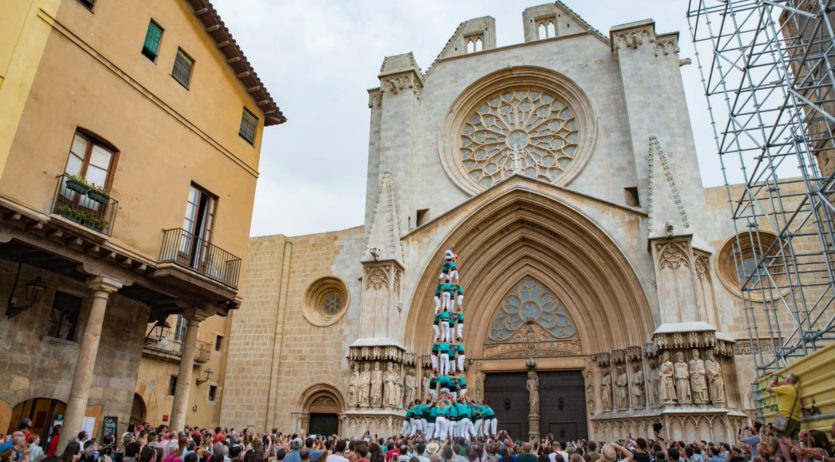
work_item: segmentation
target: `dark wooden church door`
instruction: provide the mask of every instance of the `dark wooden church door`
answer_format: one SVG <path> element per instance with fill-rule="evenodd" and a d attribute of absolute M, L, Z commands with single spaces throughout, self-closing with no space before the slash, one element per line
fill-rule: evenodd
<path fill-rule="evenodd" d="M 540 412 L 540 435 L 545 438 L 550 432 L 556 440 L 562 441 L 581 439 L 586 439 L 588 435 L 587 428 L 586 405 L 584 389 L 584 380 L 580 371 L 555 371 L 551 372 L 539 372 Z"/>
<path fill-rule="evenodd" d="M 528 440 L 528 415 L 529 407 L 526 386 L 527 374 L 524 372 L 514 373 L 490 373 L 486 375 L 484 386 L 484 400 L 489 402 L 496 416 L 498 423 L 498 430 L 506 430 L 513 439 Z"/>

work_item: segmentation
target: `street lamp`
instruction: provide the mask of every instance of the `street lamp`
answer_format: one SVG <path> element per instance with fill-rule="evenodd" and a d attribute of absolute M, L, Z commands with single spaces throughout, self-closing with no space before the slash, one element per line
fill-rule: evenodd
<path fill-rule="evenodd" d="M 6 314 L 8 318 L 12 318 L 34 305 L 40 302 L 47 287 L 46 283 L 39 276 L 26 284 L 25 300 L 25 304 L 16 306 L 14 297 L 17 281 L 15 283 L 7 305 Z"/>
<path fill-rule="evenodd" d="M 204 370 L 205 380 L 202 380 L 198 378 L 196 380 L 196 385 L 199 386 L 206 382 L 210 380 L 212 375 L 213 375 L 213 370 L 210 368 L 206 368 L 208 369 Z"/>

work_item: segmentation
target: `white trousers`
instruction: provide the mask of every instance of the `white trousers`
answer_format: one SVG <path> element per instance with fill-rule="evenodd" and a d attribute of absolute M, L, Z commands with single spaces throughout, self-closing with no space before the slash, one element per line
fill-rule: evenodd
<path fill-rule="evenodd" d="M 457 269 L 454 269 L 449 272 L 449 277 L 452 282 L 457 283 L 459 282 L 459 274 Z"/>
<path fill-rule="evenodd" d="M 440 356 L 440 374 L 442 375 L 446 375 L 449 371 L 449 355 L 445 353 L 441 353 Z"/>
<path fill-rule="evenodd" d="M 439 365 L 438 363 L 438 359 L 437 355 L 433 354 L 430 357 L 431 361 L 431 365 L 433 370 L 437 370 Z"/>
<path fill-rule="evenodd" d="M 485 427 L 485 436 L 496 436 L 497 432 L 497 419 L 494 417 L 489 419 L 485 419 L 484 425 Z"/>
<path fill-rule="evenodd" d="M 434 343 L 438 343 L 440 335 L 440 329 L 439 325 L 435 324 L 433 324 L 434 338 Z"/>
<path fill-rule="evenodd" d="M 483 436 L 482 429 L 483 423 L 483 419 L 480 418 L 475 420 L 474 425 L 474 429 L 476 436 Z"/>
<path fill-rule="evenodd" d="M 442 302 L 440 297 L 436 295 L 435 297 L 434 295 L 435 309 L 435 314 L 438 314 L 440 311 L 441 306 Z"/>
<path fill-rule="evenodd" d="M 459 436 L 466 438 L 468 442 L 471 437 L 475 437 L 476 435 L 474 430 L 473 425 L 469 418 L 463 417 L 458 422 L 458 428 Z"/>
<path fill-rule="evenodd" d="M 463 322 L 458 322 L 456 326 L 457 334 L 457 339 L 459 340 L 463 339 L 463 326 L 464 326 Z"/>
<path fill-rule="evenodd" d="M 461 398 L 465 397 L 467 393 L 467 388 L 460 388 L 458 393 Z"/>
<path fill-rule="evenodd" d="M 400 433 L 404 435 L 407 435 L 411 434 L 411 424 L 410 420 L 408 420 L 404 419 L 400 432 Z"/>
<path fill-rule="evenodd" d="M 436 427 L 436 423 L 431 422 L 427 422 L 426 439 L 428 440 L 433 438 Z"/>
<path fill-rule="evenodd" d="M 449 311 L 451 311 L 449 307 L 452 303 L 452 297 L 450 293 L 448 292 L 442 292 L 441 297 L 441 305 Z"/>
<path fill-rule="evenodd" d="M 430 388 L 428 391 L 433 401 L 437 399 L 437 394 L 435 388 Z"/>
<path fill-rule="evenodd" d="M 462 307 L 463 305 L 463 299 L 464 301 L 463 295 L 458 295 L 457 298 L 457 303 L 458 307 Z"/>
<path fill-rule="evenodd" d="M 442 416 L 438 416 L 436 419 L 436 426 L 435 433 L 434 437 L 443 440 L 447 438 L 449 426 L 446 418 Z"/>
<path fill-rule="evenodd" d="M 448 420 L 448 435 L 454 438 L 458 438 L 458 422 L 456 421 Z"/>
<path fill-rule="evenodd" d="M 454 356 L 452 356 L 451 358 L 450 356 L 449 367 L 450 375 L 454 375 L 455 374 L 456 366 L 456 360 Z"/>
<path fill-rule="evenodd" d="M 425 418 L 421 418 L 420 420 L 419 418 L 419 430 L 425 435 L 427 431 L 428 427 L 428 422 Z"/>
<path fill-rule="evenodd" d="M 452 334 L 449 323 L 448 321 L 440 321 L 441 331 L 442 342 L 452 343 Z"/>
<path fill-rule="evenodd" d="M 465 359 L 465 355 L 461 354 L 460 353 L 457 357 L 457 368 L 459 372 L 463 372 L 464 370 Z"/>

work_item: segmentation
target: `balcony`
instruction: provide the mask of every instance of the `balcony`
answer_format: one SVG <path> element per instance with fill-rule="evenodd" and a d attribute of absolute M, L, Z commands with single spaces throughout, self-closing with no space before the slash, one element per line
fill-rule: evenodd
<path fill-rule="evenodd" d="M 173 330 L 169 328 L 165 328 L 154 338 L 146 336 L 143 348 L 143 354 L 152 357 L 173 362 L 179 362 L 182 355 L 183 341 L 175 339 Z M 199 365 L 208 362 L 211 357 L 211 343 L 197 340 L 196 344 L 195 363 Z"/>
<path fill-rule="evenodd" d="M 176 228 L 165 230 L 160 254 L 159 263 L 172 263 L 176 265 L 193 271 L 212 280 L 233 288 L 237 288 L 238 279 L 241 267 L 241 258 L 234 255 L 183 229 Z"/>
<path fill-rule="evenodd" d="M 57 177 L 57 183 L 53 202 L 52 213 L 98 233 L 110 236 L 118 207 L 118 201 L 109 196 L 107 192 L 87 183 L 83 178 L 63 174 Z"/>

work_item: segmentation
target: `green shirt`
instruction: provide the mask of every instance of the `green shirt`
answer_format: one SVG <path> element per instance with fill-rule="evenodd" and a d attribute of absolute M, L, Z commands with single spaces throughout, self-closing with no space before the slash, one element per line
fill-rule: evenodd
<path fill-rule="evenodd" d="M 441 354 L 448 354 L 450 349 L 450 347 L 449 343 L 443 342 L 444 343 L 440 343 L 439 350 Z"/>
<path fill-rule="evenodd" d="M 460 376 L 458 379 L 458 384 L 459 388 L 463 389 L 467 387 L 467 384 L 466 379 L 464 376 Z"/>
<path fill-rule="evenodd" d="M 446 311 L 442 311 L 438 316 L 440 316 L 440 321 L 443 322 L 449 322 L 450 317 L 450 313 Z"/>
<path fill-rule="evenodd" d="M 438 315 L 435 315 L 433 322 L 434 325 L 439 325 L 440 319 L 440 314 L 436 314 Z"/>
<path fill-rule="evenodd" d="M 470 418 L 472 414 L 470 408 L 470 406 L 466 403 L 456 403 L 455 406 L 457 407 L 460 418 Z"/>
<path fill-rule="evenodd" d="M 445 409 L 447 413 L 448 418 L 451 420 L 457 420 L 461 417 L 460 414 L 459 410 L 457 406 L 457 403 L 453 403 Z"/>
<path fill-rule="evenodd" d="M 491 419 L 495 417 L 495 415 L 492 409 L 488 406 L 483 406 L 482 413 L 483 418 L 487 419 Z"/>
<path fill-rule="evenodd" d="M 442 291 L 443 292 L 455 293 L 456 289 L 458 286 L 457 284 L 449 283 L 441 283 L 436 290 L 436 295 L 441 295 Z"/>
<path fill-rule="evenodd" d="M 440 350 L 440 348 L 439 344 L 436 343 L 432 345 L 432 350 L 431 350 L 433 354 L 438 354 Z"/>
<path fill-rule="evenodd" d="M 451 270 L 457 270 L 457 263 L 449 261 L 444 263 L 442 267 L 442 271 L 443 273 L 447 273 Z"/>
<path fill-rule="evenodd" d="M 453 291 L 459 295 L 463 295 L 464 294 L 464 290 L 462 286 L 459 284 L 454 284 L 453 283 L 454 287 Z"/>
<path fill-rule="evenodd" d="M 443 410 L 442 410 L 437 406 L 433 406 L 429 411 L 429 419 L 427 419 L 431 422 L 435 422 L 436 418 L 439 416 L 443 416 L 444 414 Z"/>
<path fill-rule="evenodd" d="M 452 324 L 458 321 L 458 312 L 454 312 L 450 314 L 450 323 Z"/>
<path fill-rule="evenodd" d="M 434 390 L 436 387 L 438 381 L 436 377 L 432 377 L 430 380 L 429 384 L 429 388 Z"/>
<path fill-rule="evenodd" d="M 463 324 L 464 322 L 464 313 L 462 312 L 457 312 L 457 322 Z"/>
<path fill-rule="evenodd" d="M 449 388 L 450 382 L 451 380 L 449 376 L 444 375 L 439 377 L 438 376 L 438 381 L 442 389 L 443 388 Z"/>
<path fill-rule="evenodd" d="M 464 347 L 463 343 L 458 343 L 456 346 L 457 353 L 463 355 L 464 353 Z"/>
<path fill-rule="evenodd" d="M 457 350 L 453 347 L 452 345 L 449 354 L 450 360 L 454 361 L 455 359 Z"/>

